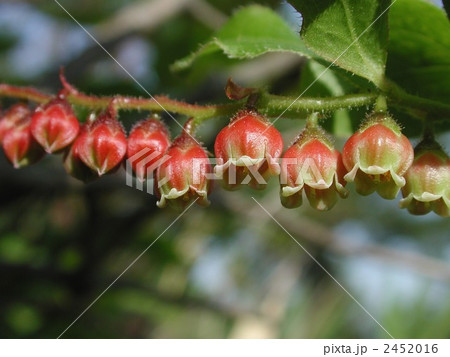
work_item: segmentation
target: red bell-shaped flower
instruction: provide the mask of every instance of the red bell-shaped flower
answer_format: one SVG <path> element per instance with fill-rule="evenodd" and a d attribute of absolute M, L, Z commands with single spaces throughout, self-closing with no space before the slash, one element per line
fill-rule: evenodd
<path fill-rule="evenodd" d="M 45 105 L 38 107 L 32 115 L 31 124 L 31 132 L 36 140 L 44 149 L 47 153 L 54 153 L 68 146 L 74 141 L 78 134 L 80 126 L 71 106 L 64 97 L 60 95 Z"/>
<path fill-rule="evenodd" d="M 116 119 L 115 114 L 112 110 L 108 110 L 96 119 L 91 117 L 85 127 L 80 133 L 74 143 L 76 145 L 79 157 L 88 167 L 95 171 L 101 176 L 117 167 L 123 160 L 125 156 L 127 148 L 127 141 L 124 130 L 120 122 Z"/>
<path fill-rule="evenodd" d="M 93 180 L 99 177 L 96 171 L 94 171 L 85 164 L 81 159 L 79 153 L 78 145 L 84 142 L 76 140 L 70 147 L 66 149 L 63 158 L 63 164 L 65 169 L 67 173 L 79 180 L 84 182 L 88 182 Z M 84 135 L 84 131 L 86 130 L 86 124 L 83 124 L 80 128 L 80 135 Z"/>
<path fill-rule="evenodd" d="M 216 138 L 215 145 L 215 153 L 217 161 L 215 168 L 215 174 L 222 179 L 225 188 L 231 190 L 239 188 L 242 184 L 248 184 L 252 187 L 258 189 L 262 189 L 266 187 L 267 181 L 270 176 L 279 175 L 280 171 L 279 161 L 283 148 L 283 140 L 279 131 L 275 128 L 263 117 L 254 111 L 245 110 L 239 112 L 233 117 L 228 125 L 220 131 Z"/>
<path fill-rule="evenodd" d="M 341 155 L 333 146 L 331 141 L 320 127 L 307 125 L 305 129 L 296 140 L 292 146 L 286 151 L 281 160 L 281 171 L 280 180 L 281 188 L 280 195 L 283 206 L 290 208 L 299 207 L 302 203 L 302 192 L 304 191 L 312 207 L 322 211 L 331 209 L 336 203 L 339 195 L 343 198 L 348 197 L 348 191 L 344 188 L 345 184 L 343 177 L 346 172 L 343 164 Z"/>
<path fill-rule="evenodd" d="M 158 168 L 156 172 L 156 184 L 158 188 L 158 195 L 160 199 L 157 203 L 158 207 L 163 207 L 167 204 L 177 209 L 184 209 L 195 200 L 199 204 L 203 206 L 210 205 L 207 197 L 211 190 L 212 186 L 210 179 L 213 170 L 206 152 L 187 132 L 183 132 L 178 138 L 176 138 L 164 157 L 163 162 Z"/>
<path fill-rule="evenodd" d="M 375 113 L 370 116 L 356 133 L 350 137 L 344 146 L 343 151 L 343 162 L 348 172 L 344 177 L 347 182 L 355 182 L 357 192 L 363 195 L 368 195 L 377 191 L 381 197 L 388 199 L 393 199 L 397 196 L 398 192 L 405 184 L 405 180 L 403 176 L 411 165 L 413 160 L 414 154 L 412 146 L 407 137 L 402 134 L 399 125 L 388 115 L 384 113 Z"/>
<path fill-rule="evenodd" d="M 416 148 L 414 161 L 412 165 L 405 174 L 406 183 L 402 190 L 403 198 L 400 202 L 400 207 L 407 208 L 410 213 L 418 215 L 428 214 L 431 210 L 444 217 L 450 217 L 450 158 L 434 140 L 430 142 L 429 140 L 421 142 Z"/>
<path fill-rule="evenodd" d="M 31 115 L 30 109 L 26 104 L 22 103 L 18 103 L 13 106 L 6 112 L 0 117 L 0 144 L 2 144 L 5 133 L 10 129 L 18 122 L 27 117 Z"/>
<path fill-rule="evenodd" d="M 156 166 L 167 150 L 170 145 L 170 140 L 168 131 L 165 125 L 160 120 L 153 118 L 137 123 L 132 129 L 128 137 L 127 160 L 139 180 L 144 180 L 156 170 Z"/>
<path fill-rule="evenodd" d="M 43 157 L 45 153 L 35 140 L 31 134 L 30 126 L 31 122 L 31 114 L 29 110 L 21 106 L 17 106 L 12 108 L 9 115 L 7 114 L 2 120 L 2 145 L 5 155 L 15 168 L 20 168 L 35 163 Z"/>

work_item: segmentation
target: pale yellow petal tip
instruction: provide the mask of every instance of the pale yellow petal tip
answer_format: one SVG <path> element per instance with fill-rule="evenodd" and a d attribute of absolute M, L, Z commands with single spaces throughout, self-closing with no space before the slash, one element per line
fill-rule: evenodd
<path fill-rule="evenodd" d="M 302 184 L 295 187 L 287 186 L 282 187 L 281 191 L 281 195 L 284 197 L 288 197 L 293 195 L 302 190 L 304 186 L 303 184 Z"/>
<path fill-rule="evenodd" d="M 157 205 L 160 209 L 166 206 L 166 201 L 176 199 L 183 196 L 183 195 L 187 193 L 190 188 L 189 186 L 182 190 L 178 190 L 175 188 L 169 189 L 171 190 L 167 193 L 161 193 L 161 197 L 159 201 L 157 201 Z"/>
<path fill-rule="evenodd" d="M 358 169 L 359 171 L 359 167 L 360 166 L 356 165 L 352 168 L 352 170 L 347 173 L 344 177 L 344 180 L 348 182 L 353 182 L 356 176 Z"/>

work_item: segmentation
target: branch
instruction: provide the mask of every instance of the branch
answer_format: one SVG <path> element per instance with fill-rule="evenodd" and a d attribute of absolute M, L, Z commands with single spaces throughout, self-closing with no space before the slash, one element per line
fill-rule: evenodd
<path fill-rule="evenodd" d="M 385 262 L 410 269 L 425 276 L 443 281 L 450 282 L 450 265 L 443 261 L 423 254 L 412 252 L 407 252 L 374 244 L 363 243 L 359 244 L 352 244 L 349 240 L 342 236 L 332 232 L 321 224 L 317 223 L 310 219 L 298 215 L 298 212 L 291 213 L 284 209 L 282 214 L 277 214 L 283 208 L 279 205 L 275 205 L 266 200 L 261 204 L 267 208 L 280 223 L 288 231 L 297 239 L 304 239 L 317 246 L 323 247 L 334 253 L 342 255 L 372 257 Z M 268 215 L 261 217 L 261 209 L 250 202 L 241 199 L 236 196 L 231 199 L 225 195 L 222 198 L 226 206 L 230 209 L 248 218 L 247 222 L 255 222 L 256 228 L 262 228 L 265 223 L 273 223 Z"/>
<path fill-rule="evenodd" d="M 244 106 L 244 101 L 238 101 L 226 104 L 204 105 L 191 104 L 169 98 L 165 96 L 155 96 L 151 98 L 144 98 L 124 96 L 99 96 L 88 95 L 79 91 L 65 79 L 62 73 L 60 77 L 64 88 L 63 91 L 70 103 L 88 108 L 92 110 L 104 110 L 114 99 L 114 107 L 118 110 L 145 110 L 157 112 L 165 111 L 184 115 L 195 118 L 195 125 L 199 124 L 204 120 L 215 117 L 232 115 Z M 272 117 L 280 116 L 303 119 L 305 114 L 314 111 L 328 112 L 343 108 L 367 106 L 375 102 L 377 94 L 361 94 L 347 95 L 336 97 L 320 98 L 303 97 L 299 98 L 278 96 L 265 93 L 261 93 L 256 107 L 262 113 Z M 39 103 L 45 103 L 53 97 L 32 88 L 0 84 L 0 96 L 29 100 Z"/>
<path fill-rule="evenodd" d="M 154 29 L 165 23 L 185 8 L 189 4 L 190 0 L 154 0 L 152 1 L 143 1 L 135 2 L 121 8 L 111 17 L 93 27 L 93 31 L 100 42 L 110 41 L 113 39 L 118 38 L 130 33 L 139 32 L 149 33 Z"/>
<path fill-rule="evenodd" d="M 257 105 L 264 108 L 267 108 L 267 112 L 272 113 L 295 112 L 299 113 L 319 111 L 320 112 L 331 112 L 336 110 L 345 108 L 364 107 L 373 104 L 379 95 L 370 93 L 345 95 L 334 97 L 321 97 L 317 98 L 309 97 L 286 97 L 262 93 Z"/>
<path fill-rule="evenodd" d="M 0 96 L 20 99 L 29 100 L 38 103 L 44 103 L 51 99 L 52 96 L 43 93 L 33 88 L 29 87 L 21 87 L 0 83 Z"/>
<path fill-rule="evenodd" d="M 157 112 L 165 111 L 184 115 L 195 118 L 194 124 L 198 125 L 205 120 L 216 117 L 225 116 L 231 116 L 245 105 L 243 101 L 238 101 L 226 104 L 208 105 L 191 104 L 157 95 L 150 98 L 145 98 L 125 96 L 95 96 L 82 93 L 69 83 L 61 71 L 60 78 L 63 87 L 63 91 L 70 103 L 94 110 L 105 110 L 113 100 L 116 110 L 145 110 Z M 379 96 L 379 93 L 370 93 L 352 94 L 333 97 L 292 97 L 273 95 L 259 90 L 256 107 L 261 113 L 271 117 L 284 117 L 304 119 L 307 114 L 313 112 L 329 113 L 339 109 L 347 108 L 366 107 L 374 104 Z M 437 121 L 441 118 L 450 117 L 450 105 L 408 94 L 394 84 L 389 82 L 386 87 L 389 94 L 388 99 L 391 105 L 400 107 L 414 115 L 423 119 L 432 115 L 437 116 Z M 44 103 L 51 99 L 51 95 L 43 93 L 33 88 L 9 85 L 0 83 L 0 96 L 28 100 L 40 103 Z"/>
<path fill-rule="evenodd" d="M 392 81 L 385 79 L 384 89 L 388 102 L 392 105 L 396 106 L 416 117 L 423 119 L 434 117 L 436 121 L 450 118 L 450 105 L 437 101 L 409 94 Z"/>

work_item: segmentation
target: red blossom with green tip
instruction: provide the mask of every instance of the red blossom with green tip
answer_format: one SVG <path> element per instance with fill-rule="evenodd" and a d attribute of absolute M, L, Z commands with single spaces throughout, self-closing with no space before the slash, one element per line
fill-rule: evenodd
<path fill-rule="evenodd" d="M 120 122 L 116 118 L 109 110 L 97 118 L 90 118 L 84 129 L 80 133 L 75 142 L 80 159 L 91 169 L 95 171 L 100 176 L 104 175 L 119 166 L 126 154 L 127 146 L 127 141 L 124 129 Z"/>
<path fill-rule="evenodd" d="M 162 160 L 163 162 L 158 168 L 156 172 L 156 183 L 158 187 L 157 193 L 160 199 L 157 203 L 158 207 L 163 207 L 167 204 L 172 207 L 180 210 L 185 208 L 194 201 L 200 205 L 205 206 L 209 205 L 208 196 L 212 188 L 212 181 L 210 181 L 210 176 L 213 171 L 206 152 L 204 148 L 197 143 L 189 134 L 183 132 L 173 143 Z"/>
<path fill-rule="evenodd" d="M 31 113 L 23 108 L 16 107 L 15 109 L 17 116 L 14 116 L 13 125 L 4 131 L 2 135 L 2 145 L 5 155 L 15 168 L 20 168 L 34 163 L 38 161 L 43 157 L 45 153 L 33 137 L 30 130 L 31 118 Z"/>
<path fill-rule="evenodd" d="M 418 215 L 426 214 L 432 211 L 441 216 L 446 217 L 450 217 L 450 158 L 435 141 L 429 142 L 424 141 L 417 146 L 415 150 L 415 157 L 412 165 L 405 174 L 406 183 L 402 190 L 403 198 L 400 202 L 400 207 L 407 208 L 410 213 Z"/>
<path fill-rule="evenodd" d="M 18 103 L 13 106 L 6 112 L 0 117 L 0 145 L 3 141 L 3 138 L 6 132 L 10 129 L 15 126 L 16 123 L 29 116 L 30 116 L 31 112 L 29 108 L 26 104 L 22 103 Z"/>
<path fill-rule="evenodd" d="M 344 164 L 348 172 L 344 177 L 347 182 L 355 182 L 356 187 L 356 191 L 362 195 L 368 195 L 376 191 L 382 197 L 388 199 L 394 199 L 397 195 L 401 187 L 405 186 L 405 180 L 403 176 L 411 165 L 413 161 L 414 154 L 412 146 L 407 137 L 402 134 L 399 125 L 388 115 L 384 113 L 376 113 L 371 115 L 357 132 L 351 136 L 344 146 L 342 155 Z"/>
<path fill-rule="evenodd" d="M 63 96 L 59 96 L 45 105 L 38 107 L 32 115 L 31 124 L 31 130 L 32 134 L 36 140 L 44 149 L 47 153 L 53 153 L 65 148 L 71 144 L 74 141 L 78 134 L 80 125 L 71 106 Z"/>
<path fill-rule="evenodd" d="M 63 164 L 66 172 L 75 178 L 84 182 L 88 182 L 98 178 L 98 174 L 86 165 L 81 159 L 79 154 L 78 145 L 83 142 L 76 140 L 70 147 L 66 149 L 63 158 Z M 86 123 L 80 127 L 80 132 L 82 136 L 86 128 Z"/>
<path fill-rule="evenodd" d="M 252 187 L 258 189 L 264 189 L 270 176 L 275 176 L 280 174 L 280 167 L 278 162 L 283 150 L 283 140 L 278 130 L 274 127 L 262 116 L 254 111 L 248 110 L 244 110 L 239 112 L 233 117 L 228 125 L 220 131 L 216 138 L 215 145 L 215 153 L 218 164 L 215 168 L 215 172 L 217 176 L 222 178 L 223 182 L 225 188 L 231 190 L 237 189 L 244 184 L 248 184 Z"/>
<path fill-rule="evenodd" d="M 336 203 L 339 195 L 343 198 L 348 197 L 348 191 L 344 188 L 345 184 L 343 177 L 346 172 L 342 160 L 341 154 L 335 149 L 325 133 L 318 127 L 311 128 L 307 127 L 291 147 L 287 149 L 281 160 L 281 174 L 280 178 L 281 188 L 280 195 L 283 206 L 290 208 L 294 208 L 302 205 L 302 192 L 304 191 L 312 207 L 318 210 L 324 211 L 332 208 Z"/>
<path fill-rule="evenodd" d="M 170 146 L 170 140 L 167 128 L 161 121 L 153 118 L 137 123 L 132 129 L 128 138 L 127 157 L 130 164 L 138 179 L 143 180 L 150 174 L 157 168 L 153 168 L 163 156 Z"/>

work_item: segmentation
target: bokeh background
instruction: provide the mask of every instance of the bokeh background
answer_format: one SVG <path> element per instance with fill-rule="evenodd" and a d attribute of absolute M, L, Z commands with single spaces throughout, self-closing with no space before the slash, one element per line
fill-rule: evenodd
<path fill-rule="evenodd" d="M 398 201 L 386 201 L 377 196 L 360 197 L 352 190 L 350 199 L 343 200 L 329 213 L 317 213 L 305 203 L 300 209 L 286 210 L 279 204 L 277 180 L 272 180 L 264 192 L 241 191 L 225 192 L 217 184 L 208 209 L 193 207 L 170 228 L 63 336 L 69 338 L 225 338 L 229 337 L 318 338 L 384 338 L 389 336 L 253 201 L 252 195 L 396 338 L 450 338 L 450 221 L 431 214 L 419 218 L 397 208 Z M 168 227 L 178 214 L 168 209 L 156 209 L 155 197 L 125 185 L 124 173 L 120 172 L 85 185 L 68 176 L 63 169 L 60 156 L 48 156 L 39 164 L 15 171 L 1 154 L 0 159 L 0 338 L 55 338 L 146 248 Z M 232 61 L 222 58 L 199 64 L 186 73 L 172 73 L 169 67 L 176 60 L 187 55 L 208 39 L 245 0 L 155 0 L 151 1 L 99 0 L 61 0 L 61 4 L 152 94 L 166 94 L 174 98 L 199 103 L 225 102 L 224 85 L 230 75 L 240 84 L 253 86 L 268 85 L 274 93 L 297 93 L 305 65 L 303 59 L 287 54 L 271 54 L 249 61 Z M 53 0 L 0 1 L 0 82 L 32 86 L 54 94 L 59 88 L 57 71 L 64 64 L 68 80 L 87 93 L 146 95 L 86 34 Z M 302 18 L 286 3 L 279 1 L 258 1 L 276 10 L 298 32 Z M 227 118 L 217 118 L 202 127 L 200 139 L 211 149 L 217 132 L 226 124 Z M 303 126 L 304 121 L 279 120 L 276 124 L 288 143 Z M 131 112 L 120 116 L 126 127 L 145 117 L 145 113 Z M 442 133 L 438 138 L 448 149 L 450 140 L 448 133 Z M 175 136 L 180 130 L 169 118 L 165 118 Z M 337 137 L 337 146 L 342 148 L 343 138 Z M 14 102 L 2 99 L 3 108 Z M 362 118 L 364 113 L 360 111 L 350 114 Z"/>

